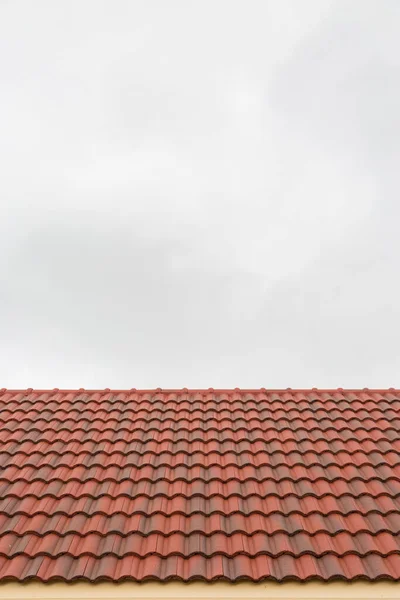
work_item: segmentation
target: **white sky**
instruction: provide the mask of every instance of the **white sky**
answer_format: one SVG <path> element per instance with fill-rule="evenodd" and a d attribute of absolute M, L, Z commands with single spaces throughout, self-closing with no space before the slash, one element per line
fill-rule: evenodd
<path fill-rule="evenodd" d="M 400 133 L 400 2 L 396 0 L 240 0 L 44 1 L 0 0 L 0 387 L 365 387 L 399 386 L 400 363 L 399 195 Z"/>

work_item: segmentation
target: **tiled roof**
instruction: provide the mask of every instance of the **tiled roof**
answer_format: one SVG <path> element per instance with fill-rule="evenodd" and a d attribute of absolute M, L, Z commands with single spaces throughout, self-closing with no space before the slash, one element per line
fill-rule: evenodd
<path fill-rule="evenodd" d="M 185 390 L 175 391 L 32 391 L 0 391 L 0 579 L 77 580 L 183 580 L 307 580 L 400 579 L 400 390 Z"/>

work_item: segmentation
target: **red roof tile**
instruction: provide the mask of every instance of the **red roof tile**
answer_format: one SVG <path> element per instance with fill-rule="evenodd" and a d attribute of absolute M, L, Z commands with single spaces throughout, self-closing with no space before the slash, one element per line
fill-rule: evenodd
<path fill-rule="evenodd" d="M 112 580 L 240 580 L 263 580 L 400 579 L 400 390 L 290 390 L 72 391 L 0 391 L 0 580 Z"/>

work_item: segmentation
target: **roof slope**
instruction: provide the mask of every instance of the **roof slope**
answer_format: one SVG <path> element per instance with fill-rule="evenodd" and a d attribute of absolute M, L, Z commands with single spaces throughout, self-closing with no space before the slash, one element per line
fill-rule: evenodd
<path fill-rule="evenodd" d="M 0 579 L 76 580 L 192 580 L 261 580 L 400 579 L 400 390 L 332 390 L 236 391 L 202 390 L 158 391 L 0 391 Z"/>

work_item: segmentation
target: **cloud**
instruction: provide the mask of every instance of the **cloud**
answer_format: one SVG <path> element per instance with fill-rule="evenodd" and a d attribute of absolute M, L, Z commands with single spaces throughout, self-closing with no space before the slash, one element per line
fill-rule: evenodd
<path fill-rule="evenodd" d="M 1 385 L 67 387 L 297 386 L 396 385 L 399 290 L 397 271 L 399 247 L 396 225 L 399 216 L 397 171 L 400 87 L 398 73 L 400 11 L 396 2 L 355 2 L 349 7 L 340 1 L 227 3 L 155 2 L 144 5 L 121 2 L 116 8 L 108 2 L 24 4 L 25 10 L 17 11 L 11 2 L 0 5 L 1 53 L 9 58 L 0 65 L 0 159 L 4 169 L 0 185 L 0 259 Z"/>

